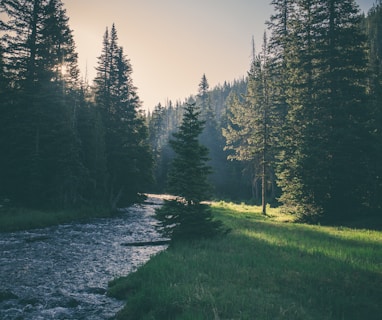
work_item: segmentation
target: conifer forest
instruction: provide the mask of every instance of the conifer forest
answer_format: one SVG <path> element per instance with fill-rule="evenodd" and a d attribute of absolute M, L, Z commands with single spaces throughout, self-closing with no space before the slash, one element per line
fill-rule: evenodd
<path fill-rule="evenodd" d="M 207 74 L 201 74 L 199 83 L 195 83 L 196 95 L 191 95 L 182 101 L 170 101 L 152 106 L 149 112 L 143 112 L 138 88 L 134 86 L 134 75 L 128 49 L 120 46 L 117 27 L 112 22 L 98 38 L 102 48 L 98 55 L 95 79 L 90 82 L 79 72 L 78 59 L 69 17 L 61 0 L 0 0 L 0 205 L 44 210 L 98 206 L 116 209 L 138 201 L 142 193 L 165 193 L 171 191 L 175 177 L 171 168 L 175 154 L 171 141 L 181 126 L 183 116 L 191 104 L 197 106 L 202 129 L 198 140 L 208 151 L 208 181 L 212 188 L 210 198 L 240 201 L 261 205 L 265 214 L 267 205 L 280 206 L 287 212 L 298 216 L 301 221 L 327 223 L 382 215 L 382 1 L 378 0 L 367 14 L 361 14 L 355 0 L 271 0 L 274 12 L 267 21 L 262 44 L 254 45 L 248 64 L 248 73 L 233 81 L 222 79 L 222 84 L 210 88 Z"/>

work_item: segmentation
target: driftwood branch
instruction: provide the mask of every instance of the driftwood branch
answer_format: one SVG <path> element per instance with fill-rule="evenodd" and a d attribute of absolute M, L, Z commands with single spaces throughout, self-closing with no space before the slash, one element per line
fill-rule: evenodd
<path fill-rule="evenodd" d="M 125 246 L 137 247 L 148 246 L 156 246 L 165 245 L 170 243 L 170 240 L 156 240 L 158 241 L 153 241 L 139 242 L 123 243 L 120 245 Z"/>

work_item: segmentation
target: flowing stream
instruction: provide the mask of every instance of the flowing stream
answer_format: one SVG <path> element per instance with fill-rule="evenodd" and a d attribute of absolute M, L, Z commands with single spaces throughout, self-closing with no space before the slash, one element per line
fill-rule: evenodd
<path fill-rule="evenodd" d="M 166 248 L 166 246 L 124 246 L 123 243 L 143 242 L 160 240 L 160 235 L 155 231 L 154 209 L 161 204 L 161 199 L 149 197 L 145 203 L 127 208 L 119 217 L 110 219 L 97 219 L 83 224 L 75 223 L 29 231 L 0 234 L 0 320 L 23 319 L 43 320 L 50 319 L 111 319 L 124 303 L 106 296 L 107 283 L 112 279 L 132 272 L 149 260 L 151 256 Z"/>

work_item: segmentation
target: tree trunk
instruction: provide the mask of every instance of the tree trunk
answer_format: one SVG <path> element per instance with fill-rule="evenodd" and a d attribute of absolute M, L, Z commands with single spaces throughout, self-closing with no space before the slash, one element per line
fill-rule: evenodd
<path fill-rule="evenodd" d="M 123 193 L 123 187 L 121 187 L 116 195 L 113 194 L 113 190 L 111 191 L 110 198 L 110 203 L 111 209 L 112 211 L 116 211 L 117 207 L 117 205 Z"/>
<path fill-rule="evenodd" d="M 266 172 L 265 163 L 265 159 L 263 159 L 263 164 L 262 168 L 263 172 L 262 173 L 262 214 L 265 215 L 266 215 L 266 181 L 265 170 Z"/>
<path fill-rule="evenodd" d="M 267 118 L 266 111 L 264 108 L 264 125 L 263 140 L 264 146 L 263 144 L 262 164 L 262 214 L 266 216 L 266 163 L 267 143 Z"/>

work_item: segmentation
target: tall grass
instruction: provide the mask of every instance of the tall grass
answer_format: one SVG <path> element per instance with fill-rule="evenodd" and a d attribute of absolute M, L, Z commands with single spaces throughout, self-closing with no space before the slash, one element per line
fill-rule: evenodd
<path fill-rule="evenodd" d="M 136 272 L 124 278 L 113 281 L 110 285 L 109 294 L 127 300 L 125 308 L 118 314 L 118 319 L 302 319 L 380 319 L 382 312 L 382 232 L 341 228 L 313 226 L 280 222 L 285 218 L 279 215 L 276 209 L 269 209 L 270 218 L 265 218 L 260 214 L 261 208 L 215 202 L 212 206 L 216 217 L 233 230 L 227 237 L 210 240 L 206 240 L 189 243 L 178 243 L 156 256 Z"/>

